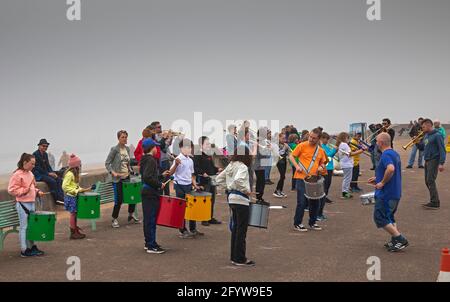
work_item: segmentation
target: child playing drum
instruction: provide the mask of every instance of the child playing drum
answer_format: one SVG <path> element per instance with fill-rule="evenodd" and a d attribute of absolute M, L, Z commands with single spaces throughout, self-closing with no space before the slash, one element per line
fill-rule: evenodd
<path fill-rule="evenodd" d="M 176 158 L 170 170 L 168 175 L 174 175 L 174 188 L 176 192 L 176 197 L 179 198 L 185 199 L 186 195 L 191 192 L 193 187 L 197 190 L 201 190 L 201 187 L 197 185 L 194 168 L 194 163 L 190 156 L 192 155 L 193 143 L 188 139 L 184 139 L 180 141 L 179 146 L 181 152 Z M 197 231 L 196 226 L 196 221 L 189 221 L 189 232 L 185 227 L 179 230 L 180 232 L 180 237 L 184 239 L 193 238 L 197 236 L 203 236 L 204 234 Z"/>
<path fill-rule="evenodd" d="M 10 179 L 8 187 L 8 193 L 16 198 L 16 208 L 19 218 L 19 235 L 21 250 L 21 257 L 25 257 L 40 256 L 44 254 L 44 252 L 39 250 L 33 241 L 26 240 L 28 213 L 35 211 L 35 203 L 37 196 L 41 197 L 45 194 L 36 187 L 36 182 L 32 171 L 36 163 L 34 155 L 23 153 L 17 165 L 18 169 L 13 174 Z"/>
<path fill-rule="evenodd" d="M 148 254 L 161 254 L 166 251 L 156 243 L 156 222 L 160 204 L 159 200 L 163 189 L 166 186 L 161 182 L 163 177 L 159 172 L 158 164 L 154 156 L 156 152 L 156 148 L 159 144 L 150 138 L 148 138 L 142 141 L 142 145 L 144 153 L 140 163 L 140 173 L 142 177 L 142 181 L 143 185 L 142 192 L 143 224 L 145 243 L 144 247 Z M 164 172 L 164 176 L 168 174 L 168 172 Z"/>
<path fill-rule="evenodd" d="M 81 229 L 77 225 L 77 194 L 86 192 L 91 190 L 90 188 L 86 189 L 80 187 L 81 160 L 76 155 L 72 154 L 69 160 L 69 169 L 65 172 L 63 181 L 62 186 L 64 193 L 64 204 L 65 208 L 70 214 L 70 238 L 75 240 L 79 239 L 83 239 L 87 236 L 85 234 L 81 233 Z"/>
<path fill-rule="evenodd" d="M 242 146 L 235 149 L 229 165 L 217 176 L 216 180 L 217 184 L 226 187 L 229 205 L 232 211 L 231 260 L 231 264 L 238 266 L 254 266 L 256 262 L 246 259 L 246 240 L 249 218 L 250 186 L 248 169 L 252 163 L 252 157 L 247 147 Z"/>

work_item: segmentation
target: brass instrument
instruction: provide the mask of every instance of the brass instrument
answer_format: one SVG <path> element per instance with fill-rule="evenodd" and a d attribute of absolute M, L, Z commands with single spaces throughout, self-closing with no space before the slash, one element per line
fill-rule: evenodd
<path fill-rule="evenodd" d="M 363 154 L 367 156 L 371 157 L 371 154 L 362 147 L 362 145 L 355 144 L 351 142 L 349 144 L 359 149 L 360 150 L 364 150 Z"/>
<path fill-rule="evenodd" d="M 183 136 L 184 134 L 184 133 L 176 131 L 174 131 L 170 129 L 166 130 L 164 130 L 161 132 L 166 133 L 167 133 L 171 135 L 172 136 Z"/>
<path fill-rule="evenodd" d="M 420 131 L 418 135 L 412 138 L 412 139 L 409 143 L 402 147 L 405 151 L 410 147 L 414 145 L 415 144 L 419 143 L 425 135 L 426 134 L 422 131 Z"/>
<path fill-rule="evenodd" d="M 391 125 L 387 127 L 383 126 L 380 129 L 373 133 L 369 136 L 367 137 L 365 142 L 369 144 L 373 138 L 377 136 L 380 132 L 385 131 L 387 131 L 393 127 L 393 125 Z"/>

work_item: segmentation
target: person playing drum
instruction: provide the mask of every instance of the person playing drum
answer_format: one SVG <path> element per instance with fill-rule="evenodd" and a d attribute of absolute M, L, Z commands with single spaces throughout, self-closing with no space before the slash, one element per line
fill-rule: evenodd
<path fill-rule="evenodd" d="M 252 163 L 252 157 L 248 148 L 242 145 L 235 149 L 229 165 L 217 176 L 216 181 L 219 186 L 226 187 L 227 191 L 228 201 L 232 214 L 231 233 L 231 264 L 238 266 L 254 266 L 255 262 L 246 258 L 246 240 L 249 218 L 250 189 L 249 172 L 249 168 Z"/>
<path fill-rule="evenodd" d="M 308 140 L 299 144 L 292 152 L 289 156 L 291 162 L 294 166 L 296 170 L 294 177 L 296 179 L 297 193 L 297 203 L 294 221 L 294 230 L 302 232 L 309 231 L 302 223 L 305 209 L 308 207 L 308 200 L 305 195 L 305 177 L 312 175 L 317 175 L 324 172 L 327 161 L 327 157 L 324 151 L 319 145 L 322 132 L 321 128 L 315 128 L 309 133 Z M 316 224 L 318 211 L 319 203 L 316 199 L 309 202 L 309 225 L 312 230 L 323 230 L 317 223 Z"/>
<path fill-rule="evenodd" d="M 16 198 L 16 208 L 19 218 L 19 235 L 21 250 L 21 257 L 27 257 L 40 256 L 44 254 L 44 252 L 38 249 L 34 242 L 26 239 L 26 235 L 28 223 L 28 212 L 35 212 L 35 203 L 37 196 L 41 197 L 45 194 L 37 188 L 35 179 L 32 171 L 36 163 L 35 157 L 31 154 L 23 153 L 18 163 L 18 169 L 13 174 L 10 179 L 8 187 L 8 193 Z"/>

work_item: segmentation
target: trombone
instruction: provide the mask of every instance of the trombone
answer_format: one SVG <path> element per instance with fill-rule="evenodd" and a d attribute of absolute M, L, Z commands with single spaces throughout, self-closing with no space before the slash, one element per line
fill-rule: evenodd
<path fill-rule="evenodd" d="M 415 144 L 419 143 L 425 135 L 426 134 L 422 131 L 420 131 L 418 135 L 412 138 L 412 139 L 409 143 L 402 147 L 405 151 L 410 147 Z"/>
<path fill-rule="evenodd" d="M 363 154 L 367 156 L 371 157 L 371 154 L 362 147 L 362 145 L 355 144 L 351 142 L 349 144 L 355 147 L 360 150 L 364 150 Z"/>
<path fill-rule="evenodd" d="M 369 144 L 373 138 L 377 136 L 380 132 L 385 131 L 387 131 L 393 127 L 393 125 L 391 125 L 387 127 L 383 126 L 378 130 L 367 137 L 365 141 L 368 145 Z"/>

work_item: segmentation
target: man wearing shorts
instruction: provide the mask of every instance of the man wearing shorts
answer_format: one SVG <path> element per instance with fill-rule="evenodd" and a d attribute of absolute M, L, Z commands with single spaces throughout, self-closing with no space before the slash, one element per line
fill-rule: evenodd
<path fill-rule="evenodd" d="M 402 190 L 401 161 L 398 153 L 391 148 L 391 136 L 387 133 L 382 133 L 377 136 L 376 142 L 378 147 L 382 152 L 381 158 L 379 164 L 376 169 L 376 177 L 369 178 L 369 183 L 374 184 L 376 188 L 375 195 L 374 222 L 378 228 L 382 228 L 392 236 L 391 241 L 385 244 L 385 248 L 390 252 L 396 252 L 402 250 L 409 245 L 408 241 L 399 231 L 396 225 L 394 216 L 397 210 L 399 202 L 401 198 Z"/>

